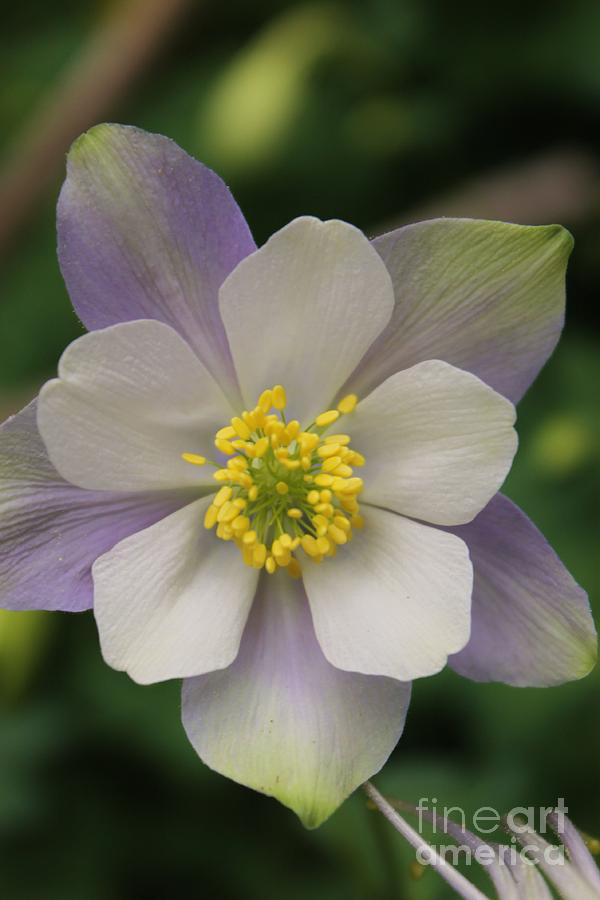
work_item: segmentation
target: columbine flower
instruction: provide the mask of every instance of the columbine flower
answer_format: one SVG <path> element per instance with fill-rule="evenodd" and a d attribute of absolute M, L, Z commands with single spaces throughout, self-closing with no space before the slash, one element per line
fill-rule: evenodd
<path fill-rule="evenodd" d="M 498 494 L 516 448 L 513 402 L 519 399 L 555 345 L 562 325 L 564 270 L 571 242 L 564 230 L 462 220 L 426 221 L 371 241 L 343 222 L 298 218 L 256 250 L 244 218 L 221 180 L 164 138 L 105 124 L 84 135 L 73 147 L 58 210 L 60 264 L 76 311 L 90 331 L 64 351 L 57 379 L 44 386 L 38 402 L 5 424 L 1 447 L 3 552 L 0 573 L 5 607 L 85 610 L 94 605 L 105 660 L 142 683 L 184 677 L 184 727 L 203 760 L 217 771 L 282 800 L 311 825 L 319 824 L 360 783 L 381 767 L 402 732 L 412 678 L 436 673 L 446 662 L 474 679 L 545 685 L 584 675 L 593 663 L 595 640 L 586 598 L 526 516 Z"/>

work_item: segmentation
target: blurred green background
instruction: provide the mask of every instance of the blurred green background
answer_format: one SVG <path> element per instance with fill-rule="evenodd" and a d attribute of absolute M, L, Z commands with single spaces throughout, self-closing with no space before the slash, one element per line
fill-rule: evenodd
<path fill-rule="evenodd" d="M 54 208 L 69 139 L 97 120 L 117 120 L 167 134 L 219 172 L 231 186 L 258 240 L 302 213 L 347 219 L 372 234 L 402 222 L 442 214 L 497 218 L 532 224 L 559 221 L 575 233 L 566 332 L 557 352 L 519 408 L 521 448 L 506 490 L 534 518 L 599 609 L 600 484 L 598 287 L 600 283 L 600 6 L 596 0 L 511 0 L 491 6 L 468 0 L 361 0 L 339 3 L 154 0 L 114 3 L 24 0 L 3 6 L 0 45 L 0 408 L 3 416 L 19 408 L 54 370 L 62 348 L 82 331 L 69 306 L 55 257 Z M 411 877 L 411 853 L 357 794 L 320 830 L 306 833 L 288 810 L 205 769 L 187 743 L 180 724 L 177 683 L 140 688 L 101 663 L 92 615 L 0 614 L 0 896 L 9 900 L 123 900 L 189 897 L 217 900 L 430 900 L 452 896 L 433 872 Z M 543 691 L 471 684 L 450 673 L 416 683 L 405 735 L 377 783 L 384 792 L 414 801 L 423 796 L 472 810 L 480 806 L 549 805 L 564 796 L 578 826 L 600 835 L 598 670 L 583 682 Z"/>

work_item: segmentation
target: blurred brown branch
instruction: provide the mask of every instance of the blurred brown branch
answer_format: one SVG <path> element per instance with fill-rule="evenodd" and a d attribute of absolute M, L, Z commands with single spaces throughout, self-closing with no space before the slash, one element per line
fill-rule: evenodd
<path fill-rule="evenodd" d="M 596 160 L 583 151 L 570 149 L 557 149 L 537 158 L 489 172 L 466 182 L 450 192 L 381 225 L 375 232 L 382 233 L 407 223 L 442 216 L 477 218 L 499 220 L 521 224 L 576 224 L 586 219 L 598 208 L 600 197 L 600 176 Z"/>
<path fill-rule="evenodd" d="M 191 4 L 191 0 L 126 0 L 118 5 L 106 21 L 101 24 L 58 82 L 52 88 L 21 134 L 17 135 L 12 146 L 12 152 L 0 173 L 0 255 L 9 240 L 25 222 L 34 209 L 41 194 L 59 173 L 68 147 L 79 134 L 110 113 L 126 91 L 156 55 L 180 17 Z"/>

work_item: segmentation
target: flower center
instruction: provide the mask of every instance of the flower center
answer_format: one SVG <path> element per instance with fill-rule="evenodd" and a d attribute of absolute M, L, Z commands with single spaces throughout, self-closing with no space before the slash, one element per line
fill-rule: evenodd
<path fill-rule="evenodd" d="M 321 413 L 305 431 L 297 420 L 287 421 L 285 414 L 286 396 L 284 388 L 278 385 L 263 392 L 255 408 L 231 419 L 230 424 L 217 431 L 214 443 L 218 450 L 229 458 L 225 467 L 218 466 L 213 478 L 222 485 L 205 513 L 204 525 L 208 529 L 216 528 L 216 535 L 223 540 L 236 542 L 246 565 L 273 573 L 281 566 L 296 578 L 302 573 L 297 553 L 301 550 L 312 562 L 321 563 L 324 558 L 335 556 L 338 547 L 352 539 L 352 529 L 363 525 L 357 498 L 363 487 L 362 479 L 354 476 L 354 467 L 364 466 L 365 458 L 350 447 L 351 436 L 343 433 L 327 434 L 328 430 L 343 415 L 352 413 L 358 398 L 352 394 L 342 399 L 336 408 Z M 193 453 L 183 453 L 181 458 L 193 464 L 204 465 L 208 459 Z"/>

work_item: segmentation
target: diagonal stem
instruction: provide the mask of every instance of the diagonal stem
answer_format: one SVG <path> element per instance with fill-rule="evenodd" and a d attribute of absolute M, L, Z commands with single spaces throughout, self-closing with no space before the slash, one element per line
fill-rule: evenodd
<path fill-rule="evenodd" d="M 370 782 L 366 782 L 363 787 L 367 795 L 381 813 L 400 834 L 416 849 L 421 850 L 423 857 L 427 859 L 430 864 L 464 900 L 490 900 L 484 894 L 455 869 L 406 822 L 377 790 Z"/>

